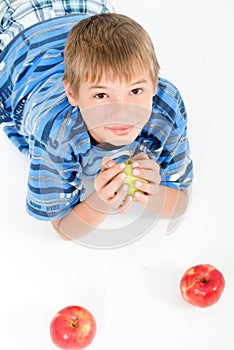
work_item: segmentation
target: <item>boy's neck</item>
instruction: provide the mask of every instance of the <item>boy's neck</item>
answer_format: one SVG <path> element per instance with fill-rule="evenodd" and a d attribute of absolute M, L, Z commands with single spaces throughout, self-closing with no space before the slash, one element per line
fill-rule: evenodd
<path fill-rule="evenodd" d="M 92 146 L 98 146 L 98 147 L 108 151 L 115 150 L 119 149 L 127 145 L 119 145 L 117 146 L 107 142 L 103 142 L 101 143 L 96 140 L 91 134 L 88 130 L 88 133 L 90 138 L 90 142 Z"/>

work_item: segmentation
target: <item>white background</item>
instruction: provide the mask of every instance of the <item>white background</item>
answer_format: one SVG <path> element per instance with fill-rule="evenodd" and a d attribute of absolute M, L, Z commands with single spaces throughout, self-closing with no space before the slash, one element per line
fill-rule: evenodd
<path fill-rule="evenodd" d="M 116 11 L 131 16 L 147 29 L 153 40 L 161 67 L 161 76 L 171 80 L 179 89 L 184 99 L 189 116 L 188 130 L 195 168 L 195 178 L 191 204 L 183 221 L 171 235 L 166 234 L 166 222 L 160 222 L 145 236 L 131 245 L 113 250 L 99 250 L 84 247 L 74 243 L 61 240 L 49 225 L 35 220 L 28 216 L 24 208 L 27 180 L 28 160 L 16 150 L 0 130 L 0 154 L 1 158 L 0 191 L 1 195 L 0 208 L 1 221 L 0 266 L 1 271 L 0 308 L 1 348 L 5 350 L 55 350 L 49 335 L 49 325 L 52 317 L 59 309 L 72 304 L 81 305 L 89 309 L 95 316 L 98 328 L 97 334 L 89 349 L 94 350 L 158 349 L 163 350 L 184 349 L 234 350 L 234 276 L 233 183 L 233 135 L 234 127 L 232 106 L 233 102 L 233 21 L 234 5 L 233 0 L 198 0 L 194 2 L 183 0 L 146 1 L 134 0 L 123 1 L 113 0 Z M 207 309 L 200 309 L 185 303 L 180 294 L 179 285 L 181 276 L 188 267 L 201 263 L 213 264 L 223 272 L 227 287 L 218 303 Z"/>

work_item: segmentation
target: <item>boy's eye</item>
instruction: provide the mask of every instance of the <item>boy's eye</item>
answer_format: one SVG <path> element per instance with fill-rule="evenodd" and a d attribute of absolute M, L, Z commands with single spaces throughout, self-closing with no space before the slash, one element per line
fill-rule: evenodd
<path fill-rule="evenodd" d="M 131 94 L 136 95 L 140 94 L 143 90 L 140 88 L 135 88 L 137 89 L 133 89 L 131 92 Z"/>
<path fill-rule="evenodd" d="M 95 98 L 100 99 L 106 98 L 108 96 L 104 93 L 99 93 L 95 95 Z"/>

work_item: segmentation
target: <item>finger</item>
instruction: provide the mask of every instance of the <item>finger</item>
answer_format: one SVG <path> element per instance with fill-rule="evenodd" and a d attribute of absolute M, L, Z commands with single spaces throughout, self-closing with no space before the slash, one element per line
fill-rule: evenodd
<path fill-rule="evenodd" d="M 133 168 L 132 171 L 132 175 L 140 179 L 144 179 L 148 181 L 149 182 L 156 183 L 160 183 L 161 181 L 161 179 L 158 168 L 155 172 L 155 170 L 147 170 L 140 168 Z"/>
<path fill-rule="evenodd" d="M 149 200 L 149 195 L 147 195 L 139 191 L 136 191 L 134 194 L 134 198 L 133 196 L 134 201 L 135 201 L 144 206 L 146 206 Z"/>
<path fill-rule="evenodd" d="M 148 155 L 146 153 L 142 152 L 139 153 L 131 157 L 131 160 L 132 162 L 144 159 L 149 159 Z"/>
<path fill-rule="evenodd" d="M 101 171 L 103 171 L 112 167 L 117 163 L 111 158 L 107 156 L 105 156 L 102 160 L 101 167 Z"/>
<path fill-rule="evenodd" d="M 131 207 L 132 209 L 133 201 L 133 197 L 131 195 L 127 195 L 129 196 L 125 197 L 124 203 L 121 205 L 118 212 L 119 212 L 119 214 L 123 215 L 130 211 Z"/>
<path fill-rule="evenodd" d="M 134 185 L 136 189 L 138 189 L 143 192 L 148 193 L 149 193 L 149 183 L 144 183 L 143 181 L 137 180 L 135 182 L 134 180 Z"/>
<path fill-rule="evenodd" d="M 114 177 L 114 178 L 112 177 L 111 181 L 110 181 L 102 188 L 101 195 L 103 199 L 109 200 L 115 198 L 115 200 L 118 200 L 119 196 L 118 190 L 126 178 L 126 174 L 121 172 L 121 173 Z M 126 192 L 128 190 L 129 189 L 125 187 L 124 188 Z M 120 191 L 120 196 L 122 192 L 123 191 Z M 117 197 L 116 194 L 116 193 L 118 193 Z M 125 197 L 126 195 L 126 193 L 125 192 Z"/>
<path fill-rule="evenodd" d="M 107 182 L 112 180 L 112 178 L 113 178 L 121 172 L 122 172 L 126 165 L 125 163 L 115 163 L 115 165 L 108 168 L 104 171 L 101 171 L 102 176 Z"/>
<path fill-rule="evenodd" d="M 114 210 L 117 211 L 124 209 L 128 206 L 129 202 L 132 202 L 133 200 L 132 196 L 127 196 L 128 190 L 129 189 L 127 184 L 123 184 L 118 191 L 116 191 L 113 195 L 111 199 L 109 199 L 109 202 Z M 130 197 L 132 198 L 127 198 Z"/>
<path fill-rule="evenodd" d="M 139 159 L 133 162 L 132 163 L 132 167 L 133 169 L 139 167 L 143 168 L 144 169 L 156 169 L 157 163 L 154 161 L 148 158 L 146 160 L 146 158 L 144 159 Z"/>
<path fill-rule="evenodd" d="M 119 187 L 119 189 L 117 191 L 118 197 L 120 201 L 120 203 L 125 201 L 129 188 L 128 184 L 124 183 Z"/>
<path fill-rule="evenodd" d="M 104 188 L 107 184 L 111 182 L 111 180 L 115 178 L 120 172 L 121 174 L 123 170 L 126 166 L 126 164 L 122 163 L 117 164 L 116 162 L 115 165 L 108 169 L 101 171 L 100 172 L 97 177 L 96 177 L 94 182 L 95 190 L 99 192 L 102 188 Z"/>
<path fill-rule="evenodd" d="M 146 183 L 140 180 L 136 180 L 134 183 L 134 187 L 135 185 L 136 189 L 138 189 L 144 193 L 148 194 L 149 195 L 153 195 L 157 193 L 158 193 L 159 188 L 159 184 L 151 183 L 153 182 L 148 182 Z"/>
<path fill-rule="evenodd" d="M 127 195 L 129 188 L 129 187 L 127 184 L 123 183 L 115 193 L 110 201 L 110 203 L 114 203 L 115 207 L 117 210 L 124 207 L 125 208 L 128 204 L 128 203 L 133 201 L 133 197 L 131 195 Z"/>

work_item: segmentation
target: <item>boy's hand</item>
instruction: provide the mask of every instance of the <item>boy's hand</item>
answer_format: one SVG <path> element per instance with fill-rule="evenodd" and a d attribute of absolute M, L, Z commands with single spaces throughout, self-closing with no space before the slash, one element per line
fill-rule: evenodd
<path fill-rule="evenodd" d="M 126 178 L 126 174 L 121 171 L 127 166 L 123 163 L 117 163 L 110 158 L 106 157 L 103 160 L 101 170 L 94 182 L 95 190 L 99 200 L 98 201 L 99 207 L 98 205 L 97 209 L 105 211 L 107 213 L 119 212 L 120 214 L 124 214 L 130 210 L 133 201 L 132 196 L 128 195 L 127 197 L 128 189 L 128 185 L 123 183 Z"/>
<path fill-rule="evenodd" d="M 159 186 L 161 181 L 160 172 L 160 167 L 155 161 L 150 159 L 145 153 L 141 152 L 131 158 L 132 164 L 132 172 L 134 176 L 141 178 L 147 179 L 149 183 L 145 183 L 137 179 L 134 183 L 135 187 L 140 190 L 135 192 L 134 196 L 134 200 L 144 206 L 146 205 L 151 197 L 152 196 L 156 195 L 159 190 Z"/>

